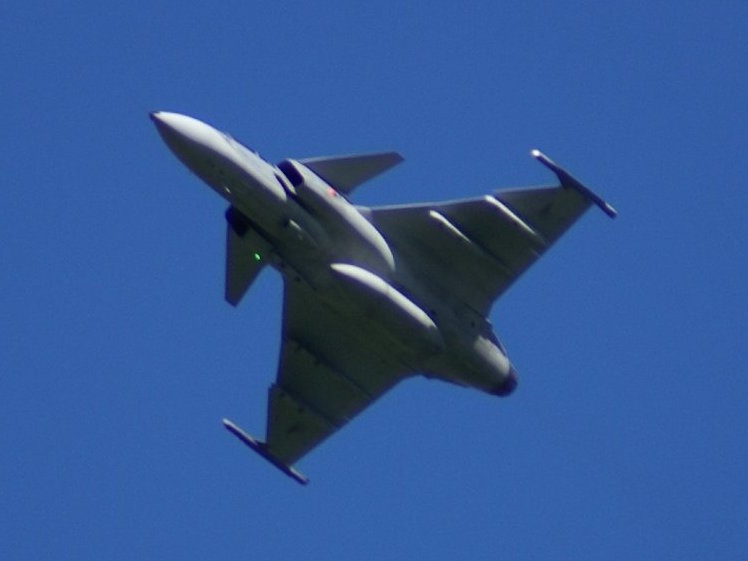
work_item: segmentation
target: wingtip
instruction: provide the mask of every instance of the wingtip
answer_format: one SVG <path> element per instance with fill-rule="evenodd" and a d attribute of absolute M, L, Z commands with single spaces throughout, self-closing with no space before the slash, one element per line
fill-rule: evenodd
<path fill-rule="evenodd" d="M 536 148 L 530 151 L 530 155 L 541 163 L 548 168 L 556 173 L 562 168 L 541 151 Z"/>
<path fill-rule="evenodd" d="M 556 175 L 563 186 L 573 188 L 581 193 L 602 210 L 605 214 L 611 218 L 616 218 L 617 212 L 614 207 L 600 197 L 580 182 L 559 165 L 539 150 L 536 148 L 530 151 L 531 156 L 553 172 Z"/>
<path fill-rule="evenodd" d="M 603 200 L 604 204 L 602 208 L 602 209 L 610 218 L 614 219 L 617 217 L 618 213 L 616 209 L 611 205 Z"/>
<path fill-rule="evenodd" d="M 227 418 L 223 418 L 222 422 L 225 428 L 251 449 L 256 452 L 265 459 L 284 473 L 302 485 L 306 485 L 310 482 L 307 477 L 292 466 L 288 465 L 270 453 L 267 449 L 265 444 L 257 440 L 239 427 Z"/>

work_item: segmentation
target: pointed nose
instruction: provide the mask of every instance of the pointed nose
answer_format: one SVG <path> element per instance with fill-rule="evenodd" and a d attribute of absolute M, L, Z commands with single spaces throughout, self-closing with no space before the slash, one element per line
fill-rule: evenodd
<path fill-rule="evenodd" d="M 161 111 L 154 111 L 149 114 L 151 119 L 161 133 L 167 133 L 178 134 L 183 137 L 190 137 L 211 128 L 206 124 L 198 120 L 188 116 L 176 113 Z"/>
<path fill-rule="evenodd" d="M 177 113 L 161 111 L 153 111 L 149 115 L 164 141 L 174 150 L 178 152 L 188 148 L 198 146 L 204 149 L 208 149 L 218 152 L 227 151 L 226 142 L 221 133 L 211 126 L 199 120 L 189 116 Z"/>
<path fill-rule="evenodd" d="M 158 131 L 165 140 L 172 139 L 177 136 L 186 136 L 183 134 L 178 134 L 178 133 L 187 131 L 180 131 L 179 120 L 177 117 L 182 115 L 160 111 L 153 111 L 149 113 L 149 117 L 156 127 Z"/>

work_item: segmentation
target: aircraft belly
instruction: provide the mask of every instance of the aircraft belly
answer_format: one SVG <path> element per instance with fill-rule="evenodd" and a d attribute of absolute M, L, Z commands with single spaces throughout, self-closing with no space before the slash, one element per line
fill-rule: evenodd
<path fill-rule="evenodd" d="M 355 265 L 337 263 L 330 266 L 336 281 L 333 286 L 339 297 L 340 305 L 346 305 L 351 313 L 364 320 L 369 320 L 375 331 L 381 331 L 385 337 L 398 347 L 403 347 L 416 356 L 432 354 L 443 349 L 444 343 L 438 328 L 430 317 L 417 305 L 380 277 Z"/>
<path fill-rule="evenodd" d="M 192 117 L 168 112 L 153 112 L 150 116 L 166 144 L 187 167 L 230 203 L 227 219 L 226 299 L 235 306 L 264 267 L 271 266 L 284 278 L 284 309 L 278 376 L 269 393 L 266 441 L 258 441 L 225 419 L 224 425 L 245 444 L 301 484 L 308 480 L 290 466 L 407 377 L 417 373 L 507 397 L 517 386 L 516 373 L 487 318 L 491 306 L 593 203 L 613 218 L 616 210 L 536 149 L 531 154 L 557 176 L 559 185 L 516 189 L 451 201 L 365 208 L 353 206 L 345 196 L 357 185 L 402 160 L 394 153 L 283 161 L 276 167 L 231 137 Z"/>

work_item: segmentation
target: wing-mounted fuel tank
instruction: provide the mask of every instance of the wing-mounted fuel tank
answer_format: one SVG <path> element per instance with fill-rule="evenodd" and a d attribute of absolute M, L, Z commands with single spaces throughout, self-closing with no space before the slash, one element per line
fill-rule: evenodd
<path fill-rule="evenodd" d="M 417 356 L 424 354 L 431 355 L 444 349 L 444 342 L 437 326 L 424 310 L 386 281 L 368 270 L 350 264 L 334 263 L 330 267 L 338 283 L 336 293 L 354 307 L 359 317 L 366 317 L 372 319 L 372 325 L 381 326 L 381 332 L 393 347 L 400 347 L 403 355 L 413 354 Z"/>
<path fill-rule="evenodd" d="M 304 165 L 297 161 L 288 159 L 277 165 L 292 185 L 291 196 L 327 230 L 333 242 L 352 262 L 366 266 L 382 274 L 388 274 L 394 270 L 394 257 L 388 244 L 376 228 L 342 195 L 326 182 Z"/>

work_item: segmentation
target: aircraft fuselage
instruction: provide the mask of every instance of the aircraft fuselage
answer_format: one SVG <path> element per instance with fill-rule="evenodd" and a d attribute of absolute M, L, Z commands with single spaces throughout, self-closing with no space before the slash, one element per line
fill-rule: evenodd
<path fill-rule="evenodd" d="M 159 112 L 150 114 L 166 144 L 185 165 L 231 205 L 226 217 L 235 228 L 250 227 L 265 240 L 271 249 L 265 255 L 257 256 L 282 274 L 287 282 L 305 283 L 336 313 L 353 319 L 372 347 L 402 364 L 406 369 L 499 395 L 508 395 L 516 386 L 516 373 L 486 319 L 469 308 L 446 301 L 431 290 L 427 279 L 397 262 L 387 241 L 367 217 L 367 209 L 356 206 L 298 160 L 285 160 L 275 167 L 231 137 L 200 121 L 184 115 Z"/>

